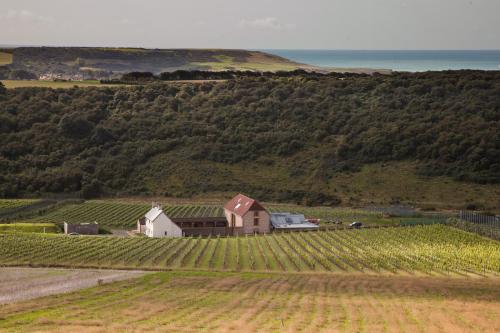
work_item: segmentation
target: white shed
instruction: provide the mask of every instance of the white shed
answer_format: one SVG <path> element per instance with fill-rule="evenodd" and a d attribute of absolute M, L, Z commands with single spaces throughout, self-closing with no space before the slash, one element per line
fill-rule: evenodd
<path fill-rule="evenodd" d="M 149 237 L 183 237 L 182 229 L 176 224 L 165 214 L 160 205 L 156 205 L 151 208 L 145 215 L 144 234 Z"/>

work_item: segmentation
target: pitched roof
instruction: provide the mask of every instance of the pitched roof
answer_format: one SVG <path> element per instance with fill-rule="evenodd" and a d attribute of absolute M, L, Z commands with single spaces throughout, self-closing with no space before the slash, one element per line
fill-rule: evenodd
<path fill-rule="evenodd" d="M 241 216 L 245 215 L 248 211 L 253 210 L 265 210 L 265 208 L 257 201 L 242 194 L 238 194 L 225 205 L 224 208 L 232 212 L 237 215 Z"/>
<path fill-rule="evenodd" d="M 163 213 L 163 210 L 157 206 L 153 207 L 145 214 L 145 216 L 148 220 L 153 221 L 162 213 Z"/>

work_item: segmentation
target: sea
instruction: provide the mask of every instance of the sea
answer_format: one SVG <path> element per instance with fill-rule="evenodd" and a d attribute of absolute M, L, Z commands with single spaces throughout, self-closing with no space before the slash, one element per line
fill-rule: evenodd
<path fill-rule="evenodd" d="M 262 51 L 284 57 L 293 61 L 306 64 L 325 67 L 344 68 L 355 68 L 388 69 L 396 71 L 403 71 L 414 72 L 468 69 L 479 70 L 495 70 L 500 71 L 500 50 L 392 50 L 297 50 L 275 49 L 267 49 Z"/>

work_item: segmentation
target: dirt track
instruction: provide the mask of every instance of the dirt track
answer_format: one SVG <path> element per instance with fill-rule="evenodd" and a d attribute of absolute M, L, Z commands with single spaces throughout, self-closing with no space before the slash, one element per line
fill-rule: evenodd
<path fill-rule="evenodd" d="M 24 300 L 50 295 L 64 293 L 94 286 L 100 283 L 107 283 L 122 280 L 139 276 L 145 273 L 137 271 L 96 270 L 60 269 L 0 267 L 0 304 L 4 304 Z"/>

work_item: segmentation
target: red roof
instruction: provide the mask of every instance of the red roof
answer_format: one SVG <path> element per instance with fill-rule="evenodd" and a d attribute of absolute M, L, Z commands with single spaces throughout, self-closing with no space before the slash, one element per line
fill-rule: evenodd
<path fill-rule="evenodd" d="M 239 194 L 225 204 L 224 208 L 232 212 L 237 215 L 241 216 L 245 215 L 248 211 L 253 210 L 251 211 L 258 210 L 265 210 L 265 208 L 257 201 L 242 194 Z"/>

